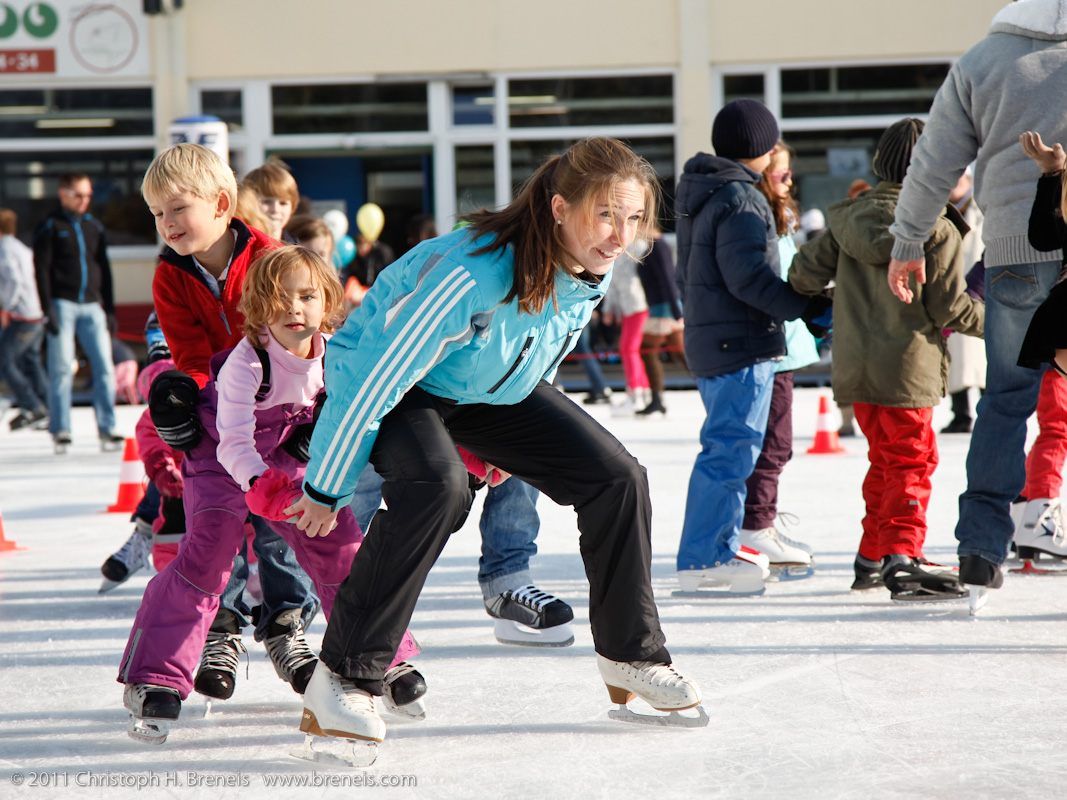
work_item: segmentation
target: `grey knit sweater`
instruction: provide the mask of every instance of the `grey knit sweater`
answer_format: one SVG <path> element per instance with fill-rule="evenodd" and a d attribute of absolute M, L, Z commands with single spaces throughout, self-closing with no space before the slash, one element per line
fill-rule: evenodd
<path fill-rule="evenodd" d="M 987 267 L 1060 260 L 1061 252 L 1037 252 L 1028 243 L 1026 229 L 1040 171 L 1019 147 L 1018 138 L 1025 129 L 1038 131 L 1047 143 L 1067 143 L 1067 104 L 1063 76 L 1067 70 L 1067 0 L 1020 0 L 1002 9 L 994 18 L 989 34 L 964 54 L 952 68 L 934 101 L 924 133 L 916 145 L 890 231 L 895 237 L 892 256 L 903 261 L 923 258 L 923 249 L 950 191 L 967 165 L 976 159 L 975 200 L 985 215 L 983 235 Z"/>

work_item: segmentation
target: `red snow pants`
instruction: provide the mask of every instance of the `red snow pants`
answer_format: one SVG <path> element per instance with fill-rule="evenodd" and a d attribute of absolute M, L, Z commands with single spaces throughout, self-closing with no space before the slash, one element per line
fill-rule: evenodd
<path fill-rule="evenodd" d="M 1038 395 L 1037 414 L 1040 431 L 1026 459 L 1026 483 L 1023 490 L 1023 496 L 1030 499 L 1059 498 L 1062 485 L 1062 472 L 1067 454 L 1067 379 L 1052 369 L 1047 369 L 1043 377 Z"/>
<path fill-rule="evenodd" d="M 938 451 L 932 424 L 932 408 L 899 408 L 863 403 L 854 403 L 855 418 L 868 442 L 869 467 L 862 489 L 867 511 L 862 522 L 863 533 L 858 553 L 866 559 L 877 561 L 888 554 L 900 554 L 915 557 L 921 557 L 926 534 L 926 515 L 931 489 L 931 477 L 938 463 Z"/>

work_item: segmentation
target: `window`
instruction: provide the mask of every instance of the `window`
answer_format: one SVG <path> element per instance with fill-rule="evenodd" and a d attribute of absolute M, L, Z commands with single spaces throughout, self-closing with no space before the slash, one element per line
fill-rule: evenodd
<path fill-rule="evenodd" d="M 273 129 L 275 134 L 324 133 L 361 133 L 428 130 L 427 83 L 407 83 L 277 86 L 272 87 Z"/>
<path fill-rule="evenodd" d="M 857 178 L 865 179 L 873 185 L 878 179 L 870 173 L 870 163 L 883 128 L 847 130 L 786 132 L 785 139 L 797 152 L 793 167 L 797 188 L 797 197 L 803 208 L 826 208 L 830 205 L 845 198 L 850 184 Z"/>
<path fill-rule="evenodd" d="M 495 119 L 494 108 L 495 98 L 493 85 L 486 85 L 477 86 L 453 86 L 453 126 L 493 125 Z"/>
<path fill-rule="evenodd" d="M 61 89 L 5 90 L 0 108 L 0 138 L 53 138 L 77 136 L 129 136 L 153 134 L 152 90 L 148 88 L 129 89 Z"/>
<path fill-rule="evenodd" d="M 727 75 L 723 77 L 723 89 L 724 103 L 743 98 L 755 99 L 763 102 L 765 98 L 764 78 L 763 74 L 750 74 L 748 75 Z"/>
<path fill-rule="evenodd" d="M 239 89 L 232 90 L 205 90 L 200 92 L 201 108 L 203 114 L 215 116 L 227 123 L 231 132 L 243 130 L 243 92 Z"/>
<path fill-rule="evenodd" d="M 494 149 L 492 145 L 477 145 L 475 146 L 456 146 L 455 154 L 456 215 L 460 217 L 482 208 L 495 208 Z"/>
<path fill-rule="evenodd" d="M 526 80 L 510 79 L 508 101 L 510 125 L 517 128 L 608 125 L 615 124 L 669 124 L 673 122 L 673 79 L 670 75 L 594 78 L 571 78 Z"/>
<path fill-rule="evenodd" d="M 109 245 L 156 245 L 156 237 L 153 220 L 140 194 L 140 183 L 154 155 L 152 149 L 127 151 L 69 152 L 0 152 L 0 206 L 10 207 L 19 215 L 19 237 L 29 242 L 35 226 L 57 207 L 58 178 L 66 172 L 86 172 L 92 180 L 94 193 L 91 211 L 108 229 Z"/>
<path fill-rule="evenodd" d="M 933 64 L 889 65 L 788 69 L 781 70 L 782 118 L 870 115 L 885 114 L 924 114 L 928 112 L 933 99 L 949 70 L 948 63 Z"/>

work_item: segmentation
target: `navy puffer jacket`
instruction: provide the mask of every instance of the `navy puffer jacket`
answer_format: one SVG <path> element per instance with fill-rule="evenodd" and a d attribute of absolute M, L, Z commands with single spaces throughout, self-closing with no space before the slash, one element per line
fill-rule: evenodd
<path fill-rule="evenodd" d="M 677 191 L 678 284 L 682 295 L 685 327 L 685 350 L 690 370 L 697 376 L 710 377 L 730 373 L 763 361 L 786 355 L 783 321 L 799 318 L 809 299 L 794 292 L 780 276 L 777 235 L 771 209 L 755 184 L 760 176 L 734 161 L 700 152 L 686 163 Z"/>

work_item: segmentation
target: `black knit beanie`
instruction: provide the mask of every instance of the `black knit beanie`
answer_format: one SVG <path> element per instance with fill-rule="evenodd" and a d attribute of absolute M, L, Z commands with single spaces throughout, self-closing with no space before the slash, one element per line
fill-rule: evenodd
<path fill-rule="evenodd" d="M 739 99 L 727 103 L 715 117 L 712 129 L 712 144 L 717 156 L 732 159 L 745 159 L 756 158 L 770 152 L 779 140 L 779 129 L 776 119 L 770 110 L 758 101 L 750 99 Z"/>
<path fill-rule="evenodd" d="M 924 128 L 924 122 L 915 118 L 905 118 L 888 127 L 880 138 L 872 162 L 872 171 L 879 179 L 902 184 L 909 165 L 914 147 Z"/>

